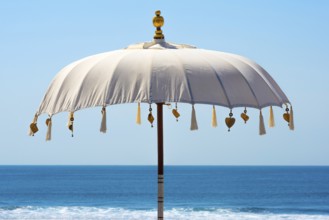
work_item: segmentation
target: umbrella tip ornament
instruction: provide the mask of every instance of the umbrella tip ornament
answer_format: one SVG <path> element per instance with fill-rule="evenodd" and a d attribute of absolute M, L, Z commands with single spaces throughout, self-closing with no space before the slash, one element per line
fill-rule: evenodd
<path fill-rule="evenodd" d="M 154 34 L 154 39 L 164 39 L 164 36 L 162 32 L 161 28 L 164 24 L 164 19 L 161 15 L 161 11 L 159 10 L 158 9 L 155 13 L 156 16 L 153 19 L 153 24 L 155 28 L 156 26 L 155 36 Z"/>

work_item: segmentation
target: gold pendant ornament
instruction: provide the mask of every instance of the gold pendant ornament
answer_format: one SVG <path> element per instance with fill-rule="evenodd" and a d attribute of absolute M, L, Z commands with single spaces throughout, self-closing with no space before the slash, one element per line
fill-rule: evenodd
<path fill-rule="evenodd" d="M 284 120 L 288 122 L 289 124 L 290 118 L 290 114 L 288 113 L 284 113 L 283 116 Z"/>
<path fill-rule="evenodd" d="M 231 116 L 233 116 L 232 109 L 229 114 L 229 117 L 226 118 L 225 121 L 226 124 L 229 129 L 227 130 L 230 131 L 230 128 L 234 125 L 235 121 L 235 118 Z"/>
<path fill-rule="evenodd" d="M 34 134 L 38 132 L 39 128 L 38 130 L 37 124 L 38 116 L 36 113 L 35 115 L 32 122 L 29 127 L 30 128 L 29 130 L 29 134 L 30 136 L 34 136 Z"/>
<path fill-rule="evenodd" d="M 46 118 L 45 124 L 46 122 L 46 126 L 48 126 L 51 120 L 49 117 L 47 120 Z"/>
<path fill-rule="evenodd" d="M 148 117 L 148 121 L 151 123 L 151 127 L 153 127 L 154 118 L 152 114 L 153 113 L 149 113 Z"/>
<path fill-rule="evenodd" d="M 69 115 L 68 129 L 70 130 L 72 134 L 71 133 L 72 138 L 74 136 L 73 133 L 73 128 L 74 116 L 74 112 L 70 112 Z"/>
<path fill-rule="evenodd" d="M 178 113 L 177 109 L 173 109 L 172 112 L 175 117 L 176 117 L 176 121 L 178 121 L 178 119 L 180 116 L 179 111 Z"/>
<path fill-rule="evenodd" d="M 32 132 L 32 136 L 34 136 L 34 134 L 38 132 L 39 128 L 38 130 L 37 123 L 31 123 L 30 125 L 30 129 Z"/>
<path fill-rule="evenodd" d="M 249 119 L 249 115 L 248 117 L 247 112 L 246 107 L 243 113 L 241 113 L 241 118 L 244 120 L 245 124 L 246 124 Z"/>
<path fill-rule="evenodd" d="M 178 117 L 179 119 L 180 115 L 178 111 L 177 104 L 176 102 L 175 109 L 172 110 L 173 115 L 176 117 L 176 121 L 178 122 Z"/>
<path fill-rule="evenodd" d="M 151 124 L 151 127 L 153 127 L 154 117 L 153 118 L 151 105 L 150 103 L 149 111 L 150 113 L 148 115 L 148 120 Z"/>
<path fill-rule="evenodd" d="M 285 112 L 283 115 L 284 120 L 288 122 L 289 124 L 290 120 L 289 108 L 288 107 L 284 110 L 286 110 L 286 114 Z"/>

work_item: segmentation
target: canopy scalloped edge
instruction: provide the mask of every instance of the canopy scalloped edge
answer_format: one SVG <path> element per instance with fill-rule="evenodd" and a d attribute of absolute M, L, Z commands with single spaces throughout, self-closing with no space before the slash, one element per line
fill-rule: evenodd
<path fill-rule="evenodd" d="M 290 102 L 286 102 L 281 104 L 282 105 L 278 105 L 275 103 L 269 103 L 261 108 L 255 107 L 256 106 L 240 105 L 233 106 L 230 108 L 229 106 L 225 106 L 220 104 L 204 102 L 197 102 L 193 103 L 182 101 L 166 101 L 162 100 L 151 102 L 141 100 L 141 101 L 130 102 L 126 102 L 111 104 L 98 105 L 92 106 L 84 107 L 73 109 L 63 109 L 58 112 L 54 113 L 48 112 L 41 112 L 37 111 L 36 114 L 39 116 L 43 114 L 47 114 L 49 116 L 53 116 L 60 113 L 67 112 L 74 112 L 90 108 L 99 107 L 106 107 L 114 105 L 125 104 L 135 104 L 139 103 L 150 104 L 164 103 L 169 104 L 176 103 L 189 104 L 193 105 L 198 104 L 204 104 L 213 106 L 224 107 L 229 109 L 240 108 L 251 108 L 260 110 L 269 107 L 274 106 L 282 108 L 288 106 L 286 105 L 291 105 Z"/>

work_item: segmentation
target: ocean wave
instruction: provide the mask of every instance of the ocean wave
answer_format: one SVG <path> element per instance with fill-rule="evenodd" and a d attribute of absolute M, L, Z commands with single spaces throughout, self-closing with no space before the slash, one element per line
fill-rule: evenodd
<path fill-rule="evenodd" d="M 0 208 L 0 219 L 11 219 L 48 220 L 74 220 L 72 219 L 86 220 L 152 220 L 156 219 L 157 214 L 157 210 L 132 210 L 121 208 L 90 207 L 60 207 L 62 206 L 54 207 L 46 207 L 27 206 L 23 207 L 4 207 Z M 286 214 L 264 213 L 258 213 L 240 212 L 227 209 L 219 209 L 199 210 L 184 208 L 174 208 L 165 211 L 165 219 L 172 220 L 243 220 L 284 220 L 325 220 L 323 219 L 329 220 L 329 215 L 299 214 Z"/>

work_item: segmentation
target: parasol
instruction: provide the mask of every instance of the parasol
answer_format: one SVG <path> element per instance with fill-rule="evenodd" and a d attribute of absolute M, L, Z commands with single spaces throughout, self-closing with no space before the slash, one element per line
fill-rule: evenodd
<path fill-rule="evenodd" d="M 156 29 L 153 41 L 131 45 L 123 49 L 102 53 L 87 57 L 72 63 L 62 69 L 55 77 L 49 86 L 30 126 L 30 135 L 34 135 L 38 131 L 37 122 L 38 116 L 45 113 L 50 117 L 45 121 L 48 127 L 46 140 L 51 140 L 52 117 L 56 114 L 62 112 L 69 112 L 68 127 L 71 131 L 73 137 L 74 112 L 86 108 L 98 106 L 102 108 L 102 119 L 100 131 L 105 133 L 107 129 L 106 124 L 106 107 L 117 104 L 130 103 L 138 103 L 136 123 L 141 124 L 141 118 L 140 103 L 149 104 L 148 119 L 152 126 L 154 121 L 152 103 L 157 105 L 158 157 L 158 219 L 163 219 L 164 184 L 163 180 L 163 106 L 172 103 L 176 106 L 172 111 L 173 115 L 178 119 L 180 115 L 177 107 L 178 103 L 191 103 L 191 130 L 198 130 L 196 115 L 195 104 L 207 104 L 212 106 L 212 126 L 217 127 L 216 106 L 228 107 L 229 113 L 225 121 L 229 130 L 234 124 L 236 120 L 233 116 L 232 109 L 238 107 L 245 107 L 241 117 L 245 123 L 248 121 L 247 108 L 254 108 L 259 110 L 259 134 L 263 136 L 266 132 L 262 111 L 266 107 L 270 107 L 269 127 L 274 127 L 274 118 L 272 106 L 285 107 L 286 113 L 282 116 L 289 124 L 290 129 L 294 130 L 293 111 L 290 102 L 273 78 L 258 64 L 247 58 L 234 54 L 197 48 L 191 45 L 170 43 L 165 41 L 161 28 L 165 21 L 158 10 L 156 15 L 153 19 L 153 23 Z"/>

